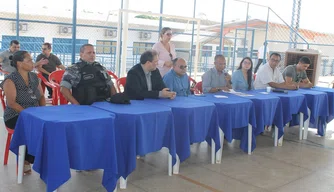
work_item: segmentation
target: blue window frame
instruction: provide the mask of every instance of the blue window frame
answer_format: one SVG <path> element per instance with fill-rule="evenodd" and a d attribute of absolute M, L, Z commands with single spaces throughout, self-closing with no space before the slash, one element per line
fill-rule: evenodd
<path fill-rule="evenodd" d="M 116 54 L 116 50 L 117 42 L 115 41 L 101 40 L 97 40 L 96 43 L 96 53 L 99 54 Z"/>
<path fill-rule="evenodd" d="M 56 53 L 72 53 L 72 39 L 68 38 L 53 38 L 53 52 Z M 88 43 L 88 39 L 76 39 L 76 49 L 75 47 L 76 53 L 78 53 L 80 52 L 80 48 L 83 44 L 87 44 Z"/>
<path fill-rule="evenodd" d="M 25 50 L 29 52 L 41 52 L 41 48 L 43 43 L 44 43 L 44 38 L 42 37 L 21 36 L 17 39 L 16 36 L 9 36 L 3 35 L 2 38 L 2 46 L 1 46 L 3 50 L 8 49 L 9 49 L 10 43 L 12 40 L 18 40 L 20 43 L 20 48 L 21 50 Z"/>
<path fill-rule="evenodd" d="M 133 55 L 140 55 L 147 50 L 153 49 L 152 48 L 154 44 L 155 43 L 147 42 L 133 42 Z"/>
<path fill-rule="evenodd" d="M 201 56 L 204 57 L 212 57 L 212 46 L 206 46 L 204 45 L 200 51 Z M 196 52 L 196 45 L 193 45 L 192 48 L 193 49 L 192 56 L 195 56 Z"/>
<path fill-rule="evenodd" d="M 232 57 L 233 55 L 234 47 L 224 47 L 222 51 L 222 55 L 225 57 Z M 219 53 L 219 46 L 217 46 L 216 49 L 216 55 L 220 54 Z"/>

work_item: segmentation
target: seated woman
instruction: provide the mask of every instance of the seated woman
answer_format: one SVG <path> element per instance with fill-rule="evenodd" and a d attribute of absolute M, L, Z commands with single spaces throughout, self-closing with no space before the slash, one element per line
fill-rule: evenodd
<path fill-rule="evenodd" d="M 4 114 L 4 118 L 5 124 L 9 129 L 14 129 L 19 115 L 21 111 L 29 107 L 45 106 L 45 100 L 39 80 L 36 74 L 32 72 L 34 63 L 30 54 L 26 51 L 16 51 L 10 58 L 12 66 L 16 68 L 16 71 L 8 75 L 5 79 L 0 85 L 0 86 L 4 91 L 6 98 L 7 105 Z M 24 173 L 31 173 L 31 168 L 30 164 L 34 162 L 34 157 L 28 154 L 28 150 L 27 148 L 25 158 Z"/>
<path fill-rule="evenodd" d="M 241 61 L 239 68 L 233 73 L 232 78 L 232 86 L 233 90 L 238 91 L 243 91 L 252 90 L 254 89 L 253 82 L 253 77 L 252 73 L 253 63 L 251 59 L 252 58 L 246 57 Z"/>

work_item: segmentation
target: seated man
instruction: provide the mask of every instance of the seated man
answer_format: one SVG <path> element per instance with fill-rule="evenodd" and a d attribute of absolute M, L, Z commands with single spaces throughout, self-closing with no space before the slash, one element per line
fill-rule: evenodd
<path fill-rule="evenodd" d="M 166 86 L 172 91 L 176 92 L 177 97 L 178 96 L 187 96 L 191 94 L 190 91 L 190 82 L 188 78 L 188 76 L 186 72 L 187 67 L 186 62 L 183 58 L 177 58 L 172 61 L 173 65 L 173 68 L 168 72 L 167 72 L 163 78 L 163 80 Z"/>
<path fill-rule="evenodd" d="M 38 62 L 43 59 L 49 60 L 48 61 L 48 63 L 44 65 L 38 67 L 38 71 L 42 73 L 43 77 L 47 80 L 49 80 L 49 76 L 52 72 L 57 70 L 57 68 L 59 68 L 63 70 L 65 70 L 65 68 L 62 64 L 59 58 L 55 55 L 51 53 L 51 44 L 49 43 L 44 43 L 42 46 L 42 53 L 37 56 L 36 61 L 37 62 Z M 46 88 L 47 88 L 49 94 L 48 98 L 52 98 L 52 88 L 47 86 Z"/>
<path fill-rule="evenodd" d="M 67 68 L 64 74 L 60 85 L 61 87 L 60 91 L 68 101 L 72 103 L 72 104 L 89 105 L 97 101 L 103 101 L 116 93 L 116 90 L 111 79 L 106 70 L 101 64 L 95 61 L 95 53 L 93 45 L 89 44 L 86 44 L 80 47 L 80 61 L 73 65 Z"/>
<path fill-rule="evenodd" d="M 300 58 L 298 64 L 291 65 L 287 66 L 283 72 L 283 76 L 286 82 L 291 84 L 292 82 L 297 83 L 297 86 L 303 88 L 311 88 L 313 85 L 309 80 L 307 76 L 306 71 L 311 64 L 311 62 L 309 58 L 305 56 L 304 56 Z"/>
<path fill-rule="evenodd" d="M 143 53 L 140 58 L 140 63 L 134 66 L 128 71 L 125 88 L 125 92 L 130 99 L 158 98 L 167 98 L 174 99 L 177 93 L 173 92 L 170 92 L 168 88 L 167 89 L 157 68 L 158 60 L 158 55 L 156 51 L 152 50 L 148 50 Z"/>
<path fill-rule="evenodd" d="M 268 63 L 264 64 L 258 71 L 254 82 L 254 88 L 257 89 L 265 89 L 270 86 L 271 87 L 275 88 L 288 89 L 292 90 L 297 89 L 297 85 L 294 83 L 287 83 L 285 82 L 281 73 L 277 67 L 281 59 L 281 58 L 280 54 L 276 53 L 272 53 L 269 58 Z"/>
<path fill-rule="evenodd" d="M 222 55 L 216 55 L 214 59 L 214 63 L 215 67 L 204 73 L 202 77 L 202 82 L 203 92 L 206 93 L 212 93 L 217 92 L 223 90 L 225 91 L 229 91 L 229 89 L 232 89 L 231 82 L 231 76 L 226 72 L 224 70 L 226 66 L 226 61 L 224 56 Z"/>

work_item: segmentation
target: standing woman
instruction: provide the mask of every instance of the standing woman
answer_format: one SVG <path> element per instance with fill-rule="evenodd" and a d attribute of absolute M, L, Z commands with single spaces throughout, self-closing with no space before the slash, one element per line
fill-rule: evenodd
<path fill-rule="evenodd" d="M 232 78 L 232 86 L 233 90 L 238 91 L 245 91 L 252 90 L 254 89 L 253 82 L 253 75 L 252 73 L 253 63 L 251 59 L 252 58 L 246 57 L 244 58 L 243 58 L 238 69 L 233 73 Z"/>
<path fill-rule="evenodd" d="M 172 37 L 172 32 L 171 28 L 167 27 L 165 27 L 161 29 L 159 38 L 159 42 L 158 42 L 153 45 L 153 49 L 157 51 L 158 53 L 159 59 L 157 68 L 158 68 L 162 77 L 171 69 L 173 65 L 172 60 L 176 58 L 176 55 L 175 48 L 174 44 L 170 43 L 170 41 Z"/>
<path fill-rule="evenodd" d="M 15 129 L 15 126 L 20 113 L 23 110 L 30 107 L 45 106 L 45 98 L 38 78 L 36 74 L 32 72 L 34 64 L 31 55 L 26 51 L 18 51 L 8 58 L 11 60 L 11 64 L 16 70 L 7 76 L 0 86 L 3 89 L 6 96 L 6 102 L 7 104 L 4 113 L 4 121 L 6 126 L 11 129 Z M 34 157 L 28 154 L 29 152 L 27 148 L 25 158 L 24 173 L 31 173 L 31 168 L 30 164 L 34 163 Z"/>

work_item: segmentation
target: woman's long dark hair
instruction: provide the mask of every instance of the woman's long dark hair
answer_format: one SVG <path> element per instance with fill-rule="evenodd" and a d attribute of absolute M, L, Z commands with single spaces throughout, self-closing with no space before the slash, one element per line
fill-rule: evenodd
<path fill-rule="evenodd" d="M 251 65 L 251 67 L 247 72 L 247 78 L 248 86 L 248 90 L 251 90 L 252 86 L 251 87 L 252 83 L 252 79 L 253 77 L 252 73 L 253 63 L 251 58 L 250 57 L 247 57 L 243 58 L 239 65 L 238 70 L 240 69 L 241 71 L 242 67 L 242 64 L 246 59 L 250 61 Z"/>

